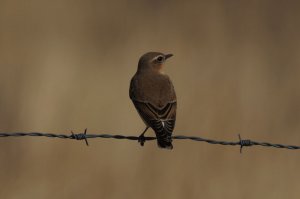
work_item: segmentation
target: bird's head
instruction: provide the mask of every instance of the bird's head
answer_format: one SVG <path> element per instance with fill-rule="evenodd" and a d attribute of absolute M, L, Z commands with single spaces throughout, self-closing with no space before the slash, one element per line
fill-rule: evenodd
<path fill-rule="evenodd" d="M 173 56 L 173 54 L 165 54 L 158 52 L 149 52 L 145 54 L 139 59 L 138 67 L 138 71 L 142 72 L 144 71 L 161 72 L 162 68 L 164 64 L 167 59 Z"/>

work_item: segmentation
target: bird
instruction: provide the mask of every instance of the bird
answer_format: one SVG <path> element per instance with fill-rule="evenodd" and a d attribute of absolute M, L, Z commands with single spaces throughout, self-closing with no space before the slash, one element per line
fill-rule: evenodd
<path fill-rule="evenodd" d="M 176 93 L 172 82 L 168 75 L 163 72 L 163 69 L 166 62 L 174 54 L 165 54 L 158 52 L 148 52 L 141 56 L 138 62 L 137 70 L 130 82 L 129 95 L 138 113 L 146 125 L 146 128 L 138 138 L 138 140 L 143 147 L 145 140 L 144 134 L 150 127 L 154 130 L 157 140 L 158 148 L 173 149 L 172 140 L 172 133 L 175 127 L 177 103 Z"/>

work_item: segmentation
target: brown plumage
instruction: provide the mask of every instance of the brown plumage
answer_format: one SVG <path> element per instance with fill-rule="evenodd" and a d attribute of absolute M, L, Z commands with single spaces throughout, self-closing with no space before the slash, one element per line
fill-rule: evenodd
<path fill-rule="evenodd" d="M 161 71 L 165 62 L 172 54 L 165 54 L 157 52 L 150 52 L 145 54 L 140 58 L 137 71 L 131 80 L 129 94 L 134 105 L 146 125 L 146 129 L 140 136 L 139 143 L 140 141 L 142 146 L 144 142 L 144 134 L 150 126 L 154 130 L 157 138 L 158 146 L 162 148 L 173 149 L 171 136 L 175 125 L 176 115 L 176 106 L 177 104 L 175 91 L 172 83 L 169 77 Z"/>

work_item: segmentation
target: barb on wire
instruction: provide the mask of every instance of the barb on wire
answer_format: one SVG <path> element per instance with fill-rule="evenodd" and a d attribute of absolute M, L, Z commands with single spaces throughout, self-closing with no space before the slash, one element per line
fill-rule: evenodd
<path fill-rule="evenodd" d="M 87 146 L 89 145 L 87 139 L 86 134 L 87 136 L 87 127 L 84 132 L 85 133 L 74 134 L 72 130 L 71 133 L 72 135 L 71 136 L 73 139 L 80 140 L 84 139 Z"/>
<path fill-rule="evenodd" d="M 134 140 L 138 141 L 140 137 L 134 136 L 117 135 L 103 134 L 87 134 L 87 129 L 82 133 L 75 134 L 72 130 L 70 135 L 62 134 L 44 133 L 38 132 L 22 133 L 24 132 L 5 133 L 1 133 L 0 131 L 0 138 L 9 137 L 23 137 L 25 136 L 42 137 L 57 138 L 66 139 L 85 140 L 86 145 L 88 146 L 89 144 L 87 140 L 87 139 L 94 138 L 121 139 Z M 242 153 L 242 148 L 244 147 L 257 146 L 255 145 L 266 147 L 283 148 L 293 150 L 300 149 L 300 146 L 291 145 L 275 144 L 270 143 L 266 142 L 260 142 L 254 141 L 247 139 L 243 140 L 239 134 L 238 136 L 239 140 L 237 141 L 221 141 L 203 138 L 199 137 L 191 136 L 176 135 L 171 137 L 174 139 L 181 140 L 189 140 L 201 142 L 205 142 L 211 144 L 225 145 L 234 146 L 240 146 L 240 153 Z M 145 141 L 157 140 L 156 139 L 156 137 L 144 137 Z"/>

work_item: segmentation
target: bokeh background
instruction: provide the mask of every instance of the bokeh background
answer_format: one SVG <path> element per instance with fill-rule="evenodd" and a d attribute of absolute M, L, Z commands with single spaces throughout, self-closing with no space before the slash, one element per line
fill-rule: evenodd
<path fill-rule="evenodd" d="M 165 71 L 172 79 L 178 95 L 178 118 L 174 134 L 191 135 L 220 140 L 237 140 L 239 133 L 245 138 L 276 143 L 300 145 L 300 55 L 300 21 L 299 3 L 292 1 L 257 0 L 253 1 L 168 1 L 146 0 L 110 1 L 80 0 L 71 1 L 61 0 L 46 1 L 34 0 L 0 0 L 0 132 L 45 132 L 69 134 L 71 130 L 81 133 L 86 127 L 90 133 L 101 133 L 139 135 L 144 127 L 128 96 L 129 82 L 136 70 L 138 59 L 146 51 L 158 51 L 175 54 L 165 66 Z M 258 147 L 245 148 L 241 156 L 238 147 L 233 147 L 186 141 L 175 140 L 173 151 L 159 150 L 154 142 L 147 142 L 143 148 L 137 142 L 106 139 L 89 139 L 90 146 L 86 147 L 84 141 L 28 137 L 24 138 L 0 138 L 0 198 L 10 199 L 61 198 L 206 198 L 273 198 L 299 198 L 300 188 L 299 151 Z M 151 130 L 147 135 L 154 135 Z"/>

